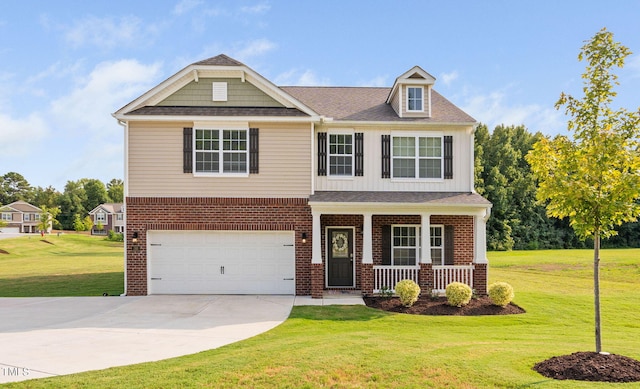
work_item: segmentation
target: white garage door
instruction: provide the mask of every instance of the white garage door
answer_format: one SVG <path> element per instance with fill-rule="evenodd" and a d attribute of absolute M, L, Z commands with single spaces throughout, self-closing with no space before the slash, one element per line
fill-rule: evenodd
<path fill-rule="evenodd" d="M 295 262 L 294 231 L 149 231 L 147 239 L 148 245 L 148 276 L 149 294 L 295 294 Z"/>
<path fill-rule="evenodd" d="M 20 233 L 20 228 L 18 227 L 0 227 L 0 232 L 9 234 L 10 233 L 15 234 Z"/>

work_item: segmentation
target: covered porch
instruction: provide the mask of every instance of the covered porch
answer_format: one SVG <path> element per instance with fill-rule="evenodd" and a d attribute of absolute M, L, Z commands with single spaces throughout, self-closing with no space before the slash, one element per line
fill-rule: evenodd
<path fill-rule="evenodd" d="M 394 289 L 398 281 L 409 278 L 419 284 L 424 293 L 443 293 L 446 285 L 454 281 L 466 283 L 479 294 L 486 294 L 487 267 L 486 248 L 486 223 L 491 205 L 487 200 L 474 193 L 371 192 L 318 192 L 309 199 L 313 220 L 312 236 L 321 238 L 312 240 L 312 297 L 321 297 L 325 290 L 358 290 L 365 294 L 373 294 Z"/>

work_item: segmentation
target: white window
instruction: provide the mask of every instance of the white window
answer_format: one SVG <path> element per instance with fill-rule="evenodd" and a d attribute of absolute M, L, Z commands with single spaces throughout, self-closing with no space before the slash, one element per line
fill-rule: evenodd
<path fill-rule="evenodd" d="M 100 213 L 96 213 L 95 220 L 96 223 L 100 222 L 104 223 L 106 220 L 106 214 L 101 212 Z"/>
<path fill-rule="evenodd" d="M 407 87 L 407 111 L 412 112 L 420 112 L 424 111 L 423 87 Z"/>
<path fill-rule="evenodd" d="M 39 221 L 40 219 L 40 214 L 36 214 L 32 215 L 34 216 L 34 221 Z"/>
<path fill-rule="evenodd" d="M 396 266 L 415 266 L 418 262 L 420 245 L 419 242 L 420 227 L 416 226 L 398 225 L 392 227 L 392 251 L 391 265 Z"/>
<path fill-rule="evenodd" d="M 444 228 L 442 225 L 431 225 L 430 228 L 431 257 L 433 265 L 445 265 L 444 258 L 444 238 L 443 234 Z"/>
<path fill-rule="evenodd" d="M 123 214 L 116 214 L 116 220 L 118 221 L 122 221 L 123 219 Z"/>
<path fill-rule="evenodd" d="M 353 176 L 353 134 L 329 134 L 329 176 Z"/>
<path fill-rule="evenodd" d="M 442 178 L 443 166 L 443 144 L 442 137 L 400 136 L 394 136 L 392 140 L 392 168 L 393 178 L 436 179 Z"/>
<path fill-rule="evenodd" d="M 12 214 L 10 213 L 2 213 L 1 216 L 1 220 L 6 221 L 12 221 Z"/>
<path fill-rule="evenodd" d="M 23 214 L 23 221 L 30 221 L 30 214 Z"/>
<path fill-rule="evenodd" d="M 194 138 L 195 146 L 195 173 L 226 174 L 248 174 L 248 129 L 232 130 L 204 129 L 196 129 L 196 133 Z"/>

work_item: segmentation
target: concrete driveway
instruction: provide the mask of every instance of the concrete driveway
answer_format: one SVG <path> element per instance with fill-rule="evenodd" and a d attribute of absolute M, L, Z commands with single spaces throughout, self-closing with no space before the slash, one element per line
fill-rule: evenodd
<path fill-rule="evenodd" d="M 41 298 L 0 298 L 0 383 L 61 375 L 158 360 L 194 353 L 215 348 L 260 334 L 280 324 L 288 317 L 294 302 L 294 296 L 208 296 L 87 297 Z"/>

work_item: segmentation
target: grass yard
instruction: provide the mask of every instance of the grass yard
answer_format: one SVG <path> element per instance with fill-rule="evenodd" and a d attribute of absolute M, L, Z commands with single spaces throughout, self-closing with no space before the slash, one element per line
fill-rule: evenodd
<path fill-rule="evenodd" d="M 535 363 L 553 356 L 594 350 L 591 251 L 550 251 L 490 253 L 490 281 L 507 281 L 515 287 L 515 302 L 527 310 L 527 314 L 506 316 L 464 317 L 455 316 L 443 317 L 390 314 L 359 306 L 295 307 L 289 319 L 280 326 L 259 336 L 214 350 L 162 361 L 13 384 L 7 387 L 48 388 L 70 387 L 81 388 L 178 388 L 182 387 L 233 388 L 240 387 L 265 388 L 418 388 L 639 388 L 640 384 L 615 384 L 556 381 L 541 376 L 531 369 Z M 640 251 L 635 250 L 604 250 L 602 254 L 603 349 L 640 360 Z"/>
<path fill-rule="evenodd" d="M 75 234 L 48 235 L 42 238 L 38 233 L 22 237 L 0 240 L 0 293 L 0 297 L 69 296 L 98 296 L 103 294 L 118 295 L 123 293 L 123 242 L 108 242 L 103 237 Z"/>

